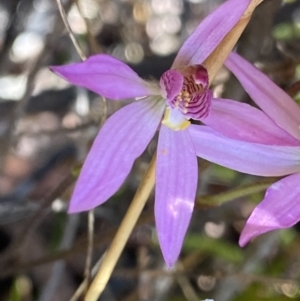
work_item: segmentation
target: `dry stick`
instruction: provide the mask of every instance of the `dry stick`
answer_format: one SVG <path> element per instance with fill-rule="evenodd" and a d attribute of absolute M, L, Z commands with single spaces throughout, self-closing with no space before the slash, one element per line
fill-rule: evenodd
<path fill-rule="evenodd" d="M 249 21 L 254 10 L 263 0 L 252 0 L 248 8 L 244 14 L 238 22 L 234 27 L 225 37 L 222 41 L 208 57 L 203 64 L 207 69 L 209 77 L 211 83 L 216 74 L 222 66 L 227 57 L 234 47 Z"/>
<path fill-rule="evenodd" d="M 182 275 L 178 274 L 179 275 L 175 275 L 175 277 L 183 293 L 183 294 L 188 301 L 199 301 L 199 300 L 198 296 L 190 282 L 188 278 L 184 273 L 184 267 L 181 262 L 178 262 L 177 267 L 177 271 L 179 271 L 183 272 Z"/>
<path fill-rule="evenodd" d="M 103 291 L 121 254 L 121 253 L 140 214 L 155 183 L 155 164 L 156 158 L 153 157 L 145 176 L 139 187 L 135 196 L 130 206 L 106 255 L 102 264 L 85 297 L 85 301 L 96 301 Z M 211 82 L 218 70 L 219 70 L 228 55 L 233 48 L 244 29 L 249 21 L 253 11 L 257 5 L 264 0 L 252 0 L 248 8 L 241 19 L 227 35 L 217 48 L 213 52 L 205 62 L 204 64 L 208 70 Z"/>
<path fill-rule="evenodd" d="M 90 20 L 85 17 L 83 13 L 82 8 L 79 2 L 79 0 L 73 0 L 73 3 L 74 1 L 76 5 L 80 15 L 84 22 L 86 27 L 86 31 L 88 39 L 91 52 L 94 54 L 103 52 L 97 41 L 94 36 L 90 25 Z"/>
<path fill-rule="evenodd" d="M 77 301 L 83 293 L 87 288 L 89 284 L 87 278 L 84 279 L 84 280 L 79 286 L 71 298 L 70 301 Z M 104 253 L 97 262 L 94 266 L 91 271 L 91 276 L 94 277 L 101 264 L 106 253 Z"/>
<path fill-rule="evenodd" d="M 92 52 L 92 54 L 100 53 L 102 50 L 99 46 L 95 38 L 92 33 L 92 31 L 90 27 L 90 23 L 88 19 L 83 15 L 81 6 L 78 0 L 73 0 L 73 1 L 76 5 L 78 9 L 79 13 L 84 21 L 86 26 L 88 39 L 91 52 Z M 100 127 L 102 127 L 102 126 L 106 120 L 108 111 L 107 102 L 105 97 L 101 96 L 102 101 L 103 105 L 103 110 L 102 108 L 103 113 L 100 120 Z M 71 34 L 75 40 L 74 36 L 71 31 Z M 70 27 L 69 24 L 68 24 L 68 28 Z M 67 23 L 69 22 L 66 20 Z M 84 60 L 83 56 L 82 59 Z"/>
<path fill-rule="evenodd" d="M 90 272 L 92 259 L 93 249 L 93 245 L 94 223 L 94 210 L 90 210 L 88 214 L 88 240 L 87 255 L 85 267 L 85 272 L 84 272 L 87 283 L 89 283 L 91 277 L 91 273 Z M 61 0 L 57 0 L 57 4 L 63 21 L 69 35 L 78 54 L 84 62 L 85 59 L 86 61 L 86 57 L 75 37 L 67 19 L 67 16 L 61 2 Z M 103 100 L 104 101 L 104 105 L 105 105 L 105 101 Z"/>
<path fill-rule="evenodd" d="M 121 254 L 130 235 L 136 223 L 153 188 L 155 183 L 155 170 L 156 156 L 154 155 L 145 174 L 129 208 L 113 240 L 111 245 L 106 254 L 100 269 L 96 275 L 85 297 L 85 301 L 96 301 L 98 297 L 103 291 Z"/>

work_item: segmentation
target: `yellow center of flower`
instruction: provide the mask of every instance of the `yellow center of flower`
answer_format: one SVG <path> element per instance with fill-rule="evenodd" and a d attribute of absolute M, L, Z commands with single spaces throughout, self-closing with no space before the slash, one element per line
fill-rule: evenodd
<path fill-rule="evenodd" d="M 162 121 L 162 125 L 163 124 L 171 129 L 175 131 L 182 130 L 186 129 L 190 124 L 190 121 L 184 118 L 177 117 L 172 114 L 172 112 L 170 108 L 167 108 L 165 112 L 164 117 Z"/>

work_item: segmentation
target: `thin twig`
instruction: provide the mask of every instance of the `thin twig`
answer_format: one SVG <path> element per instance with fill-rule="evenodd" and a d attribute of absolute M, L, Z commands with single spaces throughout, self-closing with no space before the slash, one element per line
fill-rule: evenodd
<path fill-rule="evenodd" d="M 93 246 L 94 240 L 93 242 L 94 232 L 94 210 L 90 210 L 88 214 L 88 238 L 87 255 L 84 274 L 85 274 L 85 278 L 87 283 L 91 282 L 90 281 L 91 275 L 91 270 L 90 272 L 92 259 L 93 250 Z M 76 50 L 78 54 L 84 62 L 85 59 L 86 61 L 86 57 L 75 37 L 67 19 L 67 16 L 61 3 L 61 0 L 57 0 L 57 4 L 63 21 L 67 31 Z M 107 108 L 105 99 L 102 98 L 103 100 L 105 114 L 102 120 L 103 124 L 106 117 Z M 78 3 L 76 3 L 78 8 L 79 9 L 80 9 Z M 87 22 L 86 25 L 88 26 Z"/>
<path fill-rule="evenodd" d="M 79 298 L 86 290 L 89 284 L 88 280 L 86 277 L 81 284 L 79 286 L 72 297 L 71 297 L 70 301 L 77 301 Z M 91 276 L 94 277 L 100 266 L 106 253 L 104 253 L 97 262 L 94 266 L 91 271 Z"/>
<path fill-rule="evenodd" d="M 53 300 L 53 297 L 60 283 L 60 280 L 64 273 L 65 267 L 65 261 L 61 260 L 56 262 L 52 268 L 52 274 L 50 278 L 43 289 L 41 294 L 38 299 L 38 301 L 49 301 Z M 66 226 L 65 227 L 62 240 L 60 244 L 60 249 L 70 248 L 71 244 L 72 244 L 75 237 L 79 222 L 79 215 L 72 215 L 68 217 Z"/>
<path fill-rule="evenodd" d="M 90 27 L 90 21 L 85 17 L 83 15 L 81 6 L 78 0 L 74 0 L 75 3 L 78 9 L 78 11 L 84 22 L 87 30 L 87 35 L 89 43 L 90 49 L 90 51 L 94 54 L 102 52 L 101 48 L 97 42 L 97 41 L 94 36 Z"/>
<path fill-rule="evenodd" d="M 96 275 L 85 297 L 85 301 L 96 301 L 103 291 L 121 254 L 130 235 L 139 217 L 150 194 L 154 186 L 155 182 L 155 174 L 156 156 L 154 156 L 148 167 L 148 169 L 144 177 L 141 182 L 139 187 L 127 212 L 114 238 L 110 247 L 107 252 L 100 269 Z"/>
<path fill-rule="evenodd" d="M 198 301 L 199 299 L 197 294 L 191 284 L 188 278 L 184 273 L 184 266 L 180 263 L 182 262 L 178 262 L 176 266 L 177 266 L 177 270 L 183 272 L 183 274 L 181 275 L 177 275 L 175 276 L 178 283 L 186 299 L 190 301 Z"/>
<path fill-rule="evenodd" d="M 63 21 L 66 28 L 74 46 L 75 47 L 77 52 L 83 61 L 87 58 L 86 57 L 79 44 L 76 39 L 70 26 L 67 19 L 67 16 L 60 0 L 57 0 L 57 4 Z"/>
<path fill-rule="evenodd" d="M 88 213 L 88 241 L 87 254 L 85 268 L 85 273 L 84 271 L 86 281 L 89 285 L 91 278 L 91 266 L 92 260 L 93 250 L 94 226 L 94 210 L 90 210 Z"/>
<path fill-rule="evenodd" d="M 145 273 L 148 276 L 153 278 L 166 277 L 171 277 L 173 278 L 179 276 L 192 277 L 195 281 L 199 276 L 199 272 L 195 271 L 195 266 L 196 268 L 204 255 L 198 250 L 191 254 L 198 257 L 198 261 L 195 261 L 192 267 L 189 263 L 186 268 L 184 265 L 183 270 L 166 270 L 161 268 L 151 269 L 122 268 L 114 270 L 113 275 L 120 277 L 124 277 L 128 279 L 137 279 L 141 273 Z M 284 285 L 282 284 L 298 285 L 297 280 L 289 278 L 282 278 L 263 275 L 247 272 L 231 272 L 227 273 L 219 271 L 211 274 L 207 274 L 207 276 L 215 278 L 218 280 L 225 280 L 229 277 L 235 278 L 242 281 L 246 283 L 255 282 L 263 284 L 268 286 L 273 285 Z M 93 269 L 100 265 L 101 261 L 100 259 Z M 184 260 L 189 259 L 188 256 L 182 259 Z M 70 301 L 75 301 L 75 299 L 71 299 Z"/>
<path fill-rule="evenodd" d="M 71 134 L 76 132 L 81 131 L 92 128 L 98 126 L 98 124 L 97 122 L 93 120 L 90 120 L 86 122 L 71 128 L 67 128 L 62 126 L 54 130 L 41 130 L 37 132 L 30 132 L 20 131 L 17 136 L 19 138 L 24 137 L 22 136 L 31 137 L 38 137 L 43 135 L 47 135 L 51 137 L 54 136 L 62 134 Z"/>
<path fill-rule="evenodd" d="M 8 249 L 3 253 L 1 257 L 0 264 L 2 264 L 6 262 L 15 255 L 15 253 L 21 250 L 28 237 L 39 225 L 43 220 L 45 216 L 49 211 L 46 210 L 53 201 L 61 195 L 62 195 L 65 190 L 73 183 L 75 179 L 72 174 L 68 174 L 54 190 L 47 195 L 44 199 L 40 201 L 41 207 L 37 211 L 24 225 L 14 241 Z"/>
<path fill-rule="evenodd" d="M 254 246 L 251 251 L 251 254 L 243 265 L 239 270 L 238 274 L 246 274 L 245 278 L 240 275 L 236 278 L 234 271 L 232 277 L 226 277 L 219 285 L 217 290 L 215 294 L 215 300 L 221 300 L 228 301 L 233 299 L 239 292 L 247 287 L 251 282 L 256 280 L 261 281 L 263 277 L 259 279 L 255 274 L 253 277 L 249 277 L 247 274 L 251 274 L 257 270 L 258 268 L 261 269 L 266 265 L 267 258 L 269 258 L 272 251 L 278 247 L 279 241 L 279 237 L 278 232 L 272 232 L 267 234 L 263 238 L 263 244 L 261 238 Z"/>
<path fill-rule="evenodd" d="M 38 266 L 51 263 L 58 260 L 63 259 L 69 258 L 78 254 L 79 253 L 84 253 L 86 249 L 87 239 L 83 239 L 77 241 L 71 249 L 65 250 L 60 250 L 46 255 L 40 258 L 31 261 L 26 263 L 21 263 L 16 266 L 11 266 L 5 269 L 0 270 L 0 280 L 8 276 L 18 273 L 24 272 Z M 110 243 L 117 231 L 117 229 L 113 228 L 98 236 L 96 236 L 95 242 L 95 246 L 102 246 Z M 137 224 L 138 226 L 146 224 L 153 222 L 153 212 L 149 212 L 144 214 Z"/>
<path fill-rule="evenodd" d="M 214 195 L 210 195 L 198 196 L 196 199 L 196 209 L 207 206 L 211 207 L 214 206 L 219 206 L 223 204 L 233 200 L 260 192 L 264 191 L 266 189 L 272 184 L 276 181 L 276 178 L 268 178 L 261 181 L 254 183 L 248 184 L 235 188 L 230 189 L 226 191 Z"/>

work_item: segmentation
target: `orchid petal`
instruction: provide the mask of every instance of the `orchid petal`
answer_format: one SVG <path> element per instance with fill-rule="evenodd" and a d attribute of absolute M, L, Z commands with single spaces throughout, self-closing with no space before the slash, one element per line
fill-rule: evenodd
<path fill-rule="evenodd" d="M 286 146 L 277 146 L 252 143 L 245 142 L 228 138 L 208 127 L 196 125 L 190 125 L 188 129 L 194 144 L 197 156 L 220 165 L 245 173 L 262 176 L 280 176 L 298 172 L 300 171 L 300 147 Z"/>
<path fill-rule="evenodd" d="M 293 99 L 274 83 L 263 73 L 250 63 L 235 53 L 231 53 L 225 64 L 228 69 L 236 76 L 250 96 L 264 112 L 272 118 L 274 122 L 294 137 L 300 140 L 300 109 Z"/>
<path fill-rule="evenodd" d="M 264 144 L 300 146 L 300 142 L 278 126 L 262 111 L 247 104 L 227 99 L 213 99 L 210 112 L 206 118 L 202 119 L 202 122 L 224 135 L 230 138 L 240 140 L 247 142 L 251 142 Z"/>
<path fill-rule="evenodd" d="M 220 6 L 204 19 L 182 46 L 175 59 L 173 64 L 172 69 L 190 65 L 201 64 L 212 52 L 239 20 L 250 4 L 251 0 L 229 0 Z"/>
<path fill-rule="evenodd" d="M 135 159 L 141 155 L 154 135 L 160 123 L 164 109 L 163 102 L 155 100 L 151 97 L 147 99 L 138 101 L 126 106 L 119 110 L 107 120 L 97 136 L 84 164 L 72 197 L 69 210 L 70 213 L 79 212 L 89 210 L 103 203 L 117 191 L 129 173 L 131 169 Z"/>
<path fill-rule="evenodd" d="M 242 247 L 243 246 L 254 237 L 272 230 L 286 228 L 293 226 L 300 220 L 300 208 L 299 204 L 300 196 L 300 172 L 286 177 L 275 183 L 267 189 L 264 200 L 255 208 L 248 220 L 242 232 L 239 243 Z"/>
<path fill-rule="evenodd" d="M 139 97 L 159 94 L 159 89 L 155 89 L 148 83 L 142 79 L 128 66 L 122 62 L 108 55 L 93 55 L 83 62 L 60 66 L 54 66 L 50 67 L 51 70 L 69 82 L 75 85 L 82 86 L 96 93 L 108 98 L 115 100 L 120 100 L 128 98 Z"/>
<path fill-rule="evenodd" d="M 157 155 L 156 188 L 155 215 L 158 237 L 162 251 L 166 264 L 170 267 L 175 263 L 179 255 L 182 245 L 191 217 L 194 205 L 197 183 L 198 172 L 197 161 L 193 145 L 188 130 L 174 131 L 163 125 L 162 125 L 159 136 Z"/>

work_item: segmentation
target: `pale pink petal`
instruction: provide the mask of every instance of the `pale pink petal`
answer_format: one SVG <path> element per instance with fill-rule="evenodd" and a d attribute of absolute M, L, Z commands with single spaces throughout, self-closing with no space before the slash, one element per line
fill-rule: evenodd
<path fill-rule="evenodd" d="M 245 142 L 228 138 L 208 127 L 196 125 L 190 125 L 188 129 L 195 147 L 197 156 L 220 165 L 245 173 L 262 176 L 280 176 L 298 172 L 300 171 L 300 147 L 286 146 L 277 146 L 252 143 Z"/>
<path fill-rule="evenodd" d="M 252 142 L 264 144 L 300 146 L 300 142 L 274 123 L 264 112 L 247 104 L 227 99 L 213 99 L 210 112 L 206 118 L 202 119 L 203 123 L 230 138 L 240 140 L 247 142 Z"/>
<path fill-rule="evenodd" d="M 187 130 L 178 131 L 174 131 L 163 125 L 160 130 L 157 154 L 156 188 L 155 207 L 155 215 L 158 237 L 162 251 L 166 263 L 170 268 L 176 261 L 180 253 L 185 235 L 190 221 L 194 205 L 196 192 L 198 175 L 197 160 L 193 145 Z"/>
<path fill-rule="evenodd" d="M 150 98 L 149 99 L 137 101 L 119 110 L 107 120 L 103 127 L 100 131 L 86 159 L 75 188 L 71 201 L 69 211 L 71 213 L 79 212 L 89 210 L 103 203 L 117 191 L 122 184 L 129 173 L 136 158 L 141 155 L 154 135 L 160 123 L 164 109 L 164 103 Z"/>
<path fill-rule="evenodd" d="M 265 113 L 272 118 L 274 122 L 293 136 L 298 139 L 300 139 L 300 108 L 293 99 L 274 83 L 263 73 L 250 63 L 235 53 L 231 53 L 225 64 L 228 69 L 236 76 L 250 96 Z"/>
<path fill-rule="evenodd" d="M 242 232 L 239 242 L 240 245 L 243 246 L 254 237 L 269 231 L 276 229 L 288 228 L 296 224 L 300 219 L 300 172 L 295 174 L 291 175 L 284 178 L 270 186 L 267 191 L 264 199 L 254 210 L 248 220 Z"/>
<path fill-rule="evenodd" d="M 173 69 L 185 66 L 192 65 L 201 64 L 212 52 L 239 20 L 251 2 L 250 0 L 229 0 L 220 6 L 204 19 L 182 46 L 175 59 L 172 68 Z"/>
<path fill-rule="evenodd" d="M 83 62 L 60 66 L 54 66 L 50 67 L 51 70 L 69 82 L 75 85 L 82 86 L 105 97 L 115 100 L 122 100 L 122 99 L 152 95 L 159 93 L 159 89 L 154 89 L 154 87 L 142 79 L 128 66 L 124 63 L 108 55 L 93 55 Z"/>

